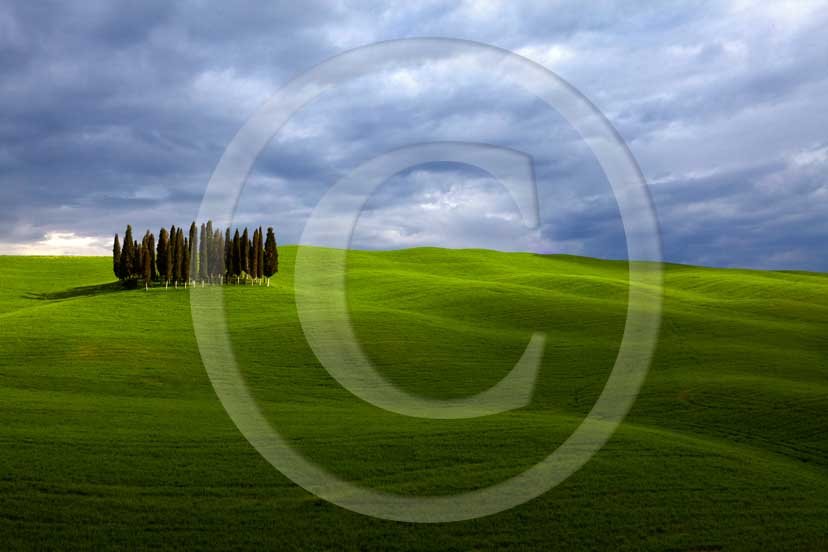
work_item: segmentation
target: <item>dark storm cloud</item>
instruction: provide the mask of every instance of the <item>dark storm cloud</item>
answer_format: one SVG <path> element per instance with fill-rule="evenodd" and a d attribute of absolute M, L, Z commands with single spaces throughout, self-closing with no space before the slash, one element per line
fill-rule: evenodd
<path fill-rule="evenodd" d="M 226 145 L 259 104 L 294 75 L 343 50 L 382 39 L 412 36 L 449 36 L 487 42 L 517 51 L 555 70 L 595 102 L 625 137 L 652 186 L 668 261 L 768 268 L 828 269 L 824 246 L 828 216 L 826 110 L 828 51 L 822 30 L 828 18 L 822 5 L 802 3 L 685 2 L 672 4 L 466 1 L 399 4 L 162 2 L 7 3 L 0 6 L 0 194 L 0 252 L 43 251 L 45 234 L 58 233 L 98 239 L 97 250 L 104 251 L 112 234 L 129 221 L 142 230 L 194 218 L 205 186 Z M 484 172 L 455 164 L 420 167 L 394 177 L 371 199 L 355 233 L 355 246 L 380 248 L 429 244 L 555 251 L 618 258 L 627 254 L 618 211 L 601 169 L 575 133 L 558 115 L 511 84 L 496 82 L 444 51 L 428 66 L 392 68 L 320 97 L 294 118 L 260 156 L 240 204 L 238 221 L 249 224 L 276 224 L 282 244 L 296 241 L 313 206 L 332 184 L 360 164 L 395 147 L 434 140 L 466 140 L 496 144 L 526 152 L 533 160 L 540 190 L 542 226 L 534 231 L 523 226 L 508 194 Z"/>

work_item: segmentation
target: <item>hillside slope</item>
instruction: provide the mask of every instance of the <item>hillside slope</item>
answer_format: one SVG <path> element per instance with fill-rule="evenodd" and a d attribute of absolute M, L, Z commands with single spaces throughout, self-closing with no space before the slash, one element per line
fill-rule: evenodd
<path fill-rule="evenodd" d="M 412 525 L 370 519 L 332 506 L 299 489 L 260 458 L 229 420 L 206 377 L 193 336 L 188 294 L 211 290 L 120 290 L 112 281 L 109 258 L 0 258 L 0 534 L 9 548 L 119 545 L 125 547 L 382 547 L 387 549 L 554 548 L 677 549 L 825 549 L 828 543 L 828 335 L 828 276 L 822 274 L 726 270 L 665 264 L 664 313 L 656 359 L 633 410 L 609 444 L 573 477 L 543 496 L 511 511 L 474 521 L 443 525 Z M 270 420 L 306 455 L 336 473 L 369 486 L 406 494 L 450 494 L 498 482 L 541 460 L 575 428 L 602 389 L 618 348 L 626 311 L 627 263 L 574 257 L 427 248 L 397 251 L 349 253 L 349 306 L 362 347 L 384 375 L 411 393 L 445 399 L 483 391 L 508 373 L 534 331 L 544 331 L 549 339 L 536 394 L 527 409 L 471 420 L 425 420 L 393 415 L 362 402 L 338 385 L 317 362 L 304 339 L 293 301 L 293 261 L 297 249 L 282 247 L 281 272 L 271 288 L 229 286 L 224 293 L 233 345 L 246 379 Z"/>

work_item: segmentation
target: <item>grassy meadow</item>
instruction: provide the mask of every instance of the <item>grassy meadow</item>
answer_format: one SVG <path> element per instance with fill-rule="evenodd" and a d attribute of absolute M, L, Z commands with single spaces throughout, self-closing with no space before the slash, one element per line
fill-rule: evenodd
<path fill-rule="evenodd" d="M 216 289 L 123 290 L 113 280 L 110 258 L 0 257 L 0 548 L 222 548 L 442 550 L 500 549 L 729 550 L 825 550 L 828 540 L 828 274 L 750 271 L 665 265 L 664 312 L 654 363 L 632 411 L 607 445 L 575 475 L 539 498 L 498 515 L 452 524 L 407 524 L 364 517 L 317 499 L 272 468 L 247 442 L 225 413 L 202 366 L 193 333 L 188 294 L 215 293 Z M 413 394 L 441 398 L 468 396 L 490 387 L 510 370 L 535 330 L 547 332 L 547 346 L 536 392 L 529 407 L 493 416 L 464 420 L 430 420 L 399 416 L 364 403 L 339 386 L 317 361 L 304 338 L 294 305 L 292 273 L 296 247 L 281 247 L 279 273 L 271 287 L 227 286 L 223 290 L 234 349 L 248 384 L 269 420 L 304 454 L 336 474 L 374 488 L 409 495 L 453 494 L 500 482 L 543 459 L 575 429 L 600 393 L 617 353 L 627 310 L 627 263 L 576 257 L 429 248 L 381 252 L 349 251 L 348 305 L 364 350 L 386 377 Z"/>

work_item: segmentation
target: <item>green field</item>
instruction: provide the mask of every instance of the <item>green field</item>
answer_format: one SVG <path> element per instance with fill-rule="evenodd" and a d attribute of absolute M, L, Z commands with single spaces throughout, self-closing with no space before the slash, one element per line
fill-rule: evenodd
<path fill-rule="evenodd" d="M 411 549 L 826 550 L 828 542 L 828 274 L 713 269 L 665 264 L 664 315 L 654 363 L 632 411 L 607 446 L 571 478 L 541 497 L 501 514 L 466 522 L 422 525 L 373 519 L 330 505 L 296 486 L 262 459 L 233 425 L 215 394 L 201 362 L 193 333 L 188 294 L 217 290 L 121 290 L 113 281 L 110 258 L 0 258 L 0 548 L 200 548 Z M 546 331 L 548 344 L 535 397 L 528 408 L 467 421 L 406 418 L 361 402 L 335 382 L 315 358 L 303 336 L 294 304 L 292 270 L 296 248 L 283 247 L 273 287 L 227 287 L 224 291 L 233 345 L 246 379 L 267 416 L 308 457 L 341 476 L 374 488 L 410 495 L 452 494 L 496 483 L 535 464 L 564 440 L 589 410 L 603 386 L 619 346 L 626 308 L 627 263 L 575 257 L 437 249 L 349 253 L 349 305 L 363 348 L 385 376 L 412 393 L 430 397 L 460 397 L 483 391 L 505 375 L 520 355 L 533 331 Z"/>

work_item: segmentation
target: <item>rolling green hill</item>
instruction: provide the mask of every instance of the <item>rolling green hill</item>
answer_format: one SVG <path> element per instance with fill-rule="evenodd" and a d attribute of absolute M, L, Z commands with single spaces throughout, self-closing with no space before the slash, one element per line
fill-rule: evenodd
<path fill-rule="evenodd" d="M 355 548 L 467 550 L 490 549 L 827 550 L 828 544 L 828 274 L 713 269 L 665 264 L 664 313 L 654 364 L 630 415 L 608 444 L 574 476 L 541 497 L 504 513 L 471 521 L 433 525 L 404 524 L 365 517 L 323 502 L 290 482 L 256 453 L 227 417 L 203 369 L 193 333 L 188 294 L 215 290 L 122 290 L 113 281 L 110 258 L 0 258 L 0 548 L 145 547 L 163 548 L 252 547 L 326 549 Z M 235 352 L 248 383 L 268 418 L 307 456 L 339 475 L 372 487 L 409 495 L 450 494 L 496 483 L 531 466 L 561 443 L 590 409 L 603 386 L 617 352 L 626 313 L 627 263 L 575 257 L 438 249 L 349 253 L 349 307 L 364 350 L 386 377 L 413 394 L 442 398 L 466 396 L 486 389 L 509 372 L 534 330 L 547 332 L 547 347 L 534 400 L 526 409 L 470 420 L 428 420 L 395 415 L 360 401 L 336 383 L 315 358 L 303 336 L 294 304 L 292 267 L 296 248 L 282 247 L 281 272 L 271 288 L 227 286 L 224 293 Z"/>

